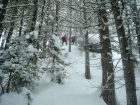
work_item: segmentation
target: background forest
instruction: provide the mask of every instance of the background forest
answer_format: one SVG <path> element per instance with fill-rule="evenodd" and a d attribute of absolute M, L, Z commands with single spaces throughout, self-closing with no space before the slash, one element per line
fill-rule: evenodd
<path fill-rule="evenodd" d="M 36 80 L 40 80 L 41 74 L 46 73 L 51 75 L 50 77 L 51 81 L 58 83 L 63 85 L 63 80 L 67 77 L 65 68 L 72 64 L 69 62 L 67 62 L 63 59 L 66 59 L 68 55 L 64 50 L 61 43 L 61 38 L 65 33 L 68 38 L 68 52 L 72 52 L 72 44 L 71 39 L 74 35 L 76 39 L 75 44 L 81 52 L 85 51 L 85 79 L 91 79 L 90 68 L 90 64 L 91 56 L 89 56 L 89 52 L 95 52 L 101 54 L 102 82 L 101 87 L 102 90 L 101 95 L 104 101 L 108 105 L 117 105 L 116 101 L 115 88 L 115 83 L 120 81 L 115 79 L 115 74 L 118 70 L 118 63 L 122 61 L 122 67 L 119 68 L 119 70 L 123 70 L 125 84 L 121 86 L 125 86 L 126 92 L 126 105 L 138 105 L 136 92 L 140 87 L 136 87 L 136 81 L 135 70 L 139 68 L 140 48 L 140 15 L 139 0 L 0 0 L 0 92 L 1 96 L 6 93 L 14 92 L 17 93 L 21 93 L 23 87 L 29 90 L 33 90 L 37 84 Z M 121 57 L 117 59 L 117 63 L 113 64 L 116 60 L 113 57 L 112 52 L 116 51 Z M 31 92 L 25 95 L 28 97 L 28 105 L 32 104 L 30 102 Z M 92 39 L 99 37 L 99 42 L 93 41 Z M 45 66 L 39 66 L 43 63 L 45 63 Z"/>

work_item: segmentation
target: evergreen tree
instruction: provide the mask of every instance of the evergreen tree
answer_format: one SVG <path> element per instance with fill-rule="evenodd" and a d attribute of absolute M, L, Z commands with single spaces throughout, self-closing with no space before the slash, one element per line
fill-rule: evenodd
<path fill-rule="evenodd" d="M 16 37 L 12 38 L 12 40 L 8 43 L 9 49 L 5 50 L 1 52 L 1 60 L 5 60 L 6 61 L 1 64 L 1 68 L 0 68 L 4 74 L 4 79 L 3 84 L 5 88 L 5 92 L 10 93 L 8 92 L 13 91 L 20 92 L 21 91 L 21 87 L 28 87 L 26 88 L 34 87 L 35 85 L 35 80 L 39 79 L 39 68 L 36 64 L 35 66 L 34 60 L 35 62 L 38 55 L 38 52 L 36 48 L 34 47 L 37 43 L 37 34 L 35 33 L 30 33 L 30 35 L 26 35 L 26 37 Z M 29 45 L 29 41 L 33 41 L 35 43 L 30 44 Z"/>
<path fill-rule="evenodd" d="M 52 37 L 50 41 L 49 40 L 49 45 L 47 47 L 47 53 L 49 57 L 51 57 L 48 62 L 50 65 L 48 66 L 48 70 L 51 75 L 51 80 L 56 82 L 60 84 L 63 83 L 63 79 L 66 77 L 66 73 L 65 66 L 69 65 L 66 63 L 65 63 L 64 59 L 64 55 L 61 50 L 61 44 L 58 36 L 54 35 L 52 35 Z"/>

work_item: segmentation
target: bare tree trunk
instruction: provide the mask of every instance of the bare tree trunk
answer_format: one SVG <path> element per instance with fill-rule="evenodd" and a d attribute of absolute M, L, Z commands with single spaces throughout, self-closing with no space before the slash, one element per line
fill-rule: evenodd
<path fill-rule="evenodd" d="M 30 29 L 30 32 L 34 31 L 35 29 L 37 17 L 38 4 L 38 0 L 34 0 L 34 9 L 32 17 L 32 21 Z"/>
<path fill-rule="evenodd" d="M 70 26 L 70 29 L 69 29 L 70 33 L 69 33 L 70 35 L 69 35 L 69 52 L 71 52 L 71 33 L 73 32 L 71 31 L 71 26 Z M 71 25 L 71 24 L 70 24 Z"/>
<path fill-rule="evenodd" d="M 2 37 L 2 42 L 1 43 L 0 50 L 3 50 L 5 46 L 5 39 L 6 41 L 5 37 Z M 6 31 L 2 31 L 4 32 L 5 35 L 6 33 Z"/>
<path fill-rule="evenodd" d="M 1 4 L 4 6 L 1 8 L 0 9 L 0 38 L 1 38 L 3 30 L 3 27 L 2 22 L 4 19 L 4 15 L 6 12 L 6 8 L 9 0 L 2 0 Z"/>
<path fill-rule="evenodd" d="M 29 25 L 29 33 L 33 31 L 35 31 L 36 26 L 37 16 L 38 4 L 38 0 L 33 0 L 34 5 L 32 17 L 31 22 Z M 37 57 L 38 56 L 34 55 L 34 60 L 32 62 L 35 66 L 37 63 Z M 33 41 L 29 42 L 31 44 L 34 42 L 31 42 Z M 37 47 L 36 46 L 36 48 L 37 48 Z"/>
<path fill-rule="evenodd" d="M 136 25 L 137 35 L 137 40 L 139 51 L 139 59 L 140 57 L 140 20 L 139 22 L 140 18 L 140 12 L 139 14 L 140 10 L 140 8 L 137 13 L 138 13 L 137 16 L 138 16 L 137 19 L 136 23 L 134 23 L 138 25 Z"/>
<path fill-rule="evenodd" d="M 85 38 L 85 77 L 86 79 L 90 79 L 91 78 L 90 73 L 90 67 L 89 54 L 89 49 L 88 36 L 88 31 L 86 31 Z"/>
<path fill-rule="evenodd" d="M 78 28 L 76 27 L 75 31 L 75 44 L 77 47 L 77 43 L 78 33 L 77 35 Z M 76 21 L 76 25 L 77 26 L 77 22 Z"/>
<path fill-rule="evenodd" d="M 70 22 L 70 29 L 69 30 L 70 32 L 69 35 L 70 33 L 69 38 L 69 52 L 71 52 L 71 34 L 72 30 L 71 29 L 71 19 Z M 71 11 L 72 0 L 70 0 L 70 20 L 71 18 L 71 17 L 72 13 L 71 15 L 72 9 Z"/>
<path fill-rule="evenodd" d="M 7 44 L 8 43 L 9 43 L 13 33 L 15 22 L 14 22 L 16 14 L 17 14 L 17 7 L 13 7 L 15 8 L 11 8 L 12 14 L 10 25 L 10 27 L 7 38 L 6 39 L 5 50 L 10 48 L 9 47 Z M 18 1 L 16 0 L 15 3 L 18 3 Z"/>
<path fill-rule="evenodd" d="M 8 80 L 8 83 L 6 88 L 6 92 L 9 93 L 10 91 L 10 87 L 12 76 L 12 72 L 10 72 Z"/>
<path fill-rule="evenodd" d="M 59 17 L 58 19 L 59 6 L 59 2 L 60 1 L 56 0 L 56 12 L 55 16 L 56 14 L 55 21 L 55 35 L 58 36 L 58 25 Z"/>
<path fill-rule="evenodd" d="M 108 20 L 106 15 L 107 13 L 105 9 L 106 7 L 105 8 L 105 3 L 102 3 L 101 8 L 100 10 L 99 8 L 99 17 L 98 15 L 99 22 L 101 29 L 99 30 L 100 36 L 100 40 L 102 48 L 101 51 L 101 56 L 102 72 L 102 86 L 103 88 L 102 93 L 101 95 L 103 96 L 103 100 L 105 101 L 107 105 L 116 105 L 115 90 L 114 75 L 113 64 L 112 57 L 111 44 L 109 36 L 109 29 L 107 25 L 104 24 L 108 22 Z M 104 1 L 105 0 L 100 0 L 100 2 Z"/>
<path fill-rule="evenodd" d="M 45 4 L 47 4 L 47 18 L 46 23 L 48 27 L 48 22 L 49 12 L 48 14 L 50 5 L 50 0 L 47 1 L 47 2 L 44 0 L 43 1 L 42 14 L 41 18 L 42 16 L 42 22 L 40 27 L 40 31 L 43 23 L 43 19 L 44 13 L 43 13 L 45 8 Z M 45 34 L 43 38 L 43 51 L 45 51 L 47 42 L 48 34 L 48 29 L 47 31 L 46 29 Z"/>
<path fill-rule="evenodd" d="M 5 39 L 6 38 L 2 39 L 1 46 L 0 45 L 0 50 L 3 50 L 4 48 Z"/>
<path fill-rule="evenodd" d="M 133 63 L 131 59 L 132 55 L 131 57 L 130 51 L 126 48 L 128 47 L 128 43 L 126 38 L 125 31 L 123 24 L 123 21 L 121 17 L 120 9 L 118 5 L 118 1 L 117 3 L 116 0 L 112 0 L 111 2 L 113 14 L 114 14 L 115 24 L 116 24 L 117 32 L 118 37 L 121 50 L 122 64 L 123 64 L 124 76 L 126 89 L 127 101 L 127 105 L 137 105 L 136 87 L 135 80 L 135 74 L 134 69 L 132 65 Z M 118 18 L 119 17 L 121 18 Z"/>
<path fill-rule="evenodd" d="M 91 78 L 90 73 L 90 67 L 89 54 L 89 48 L 88 35 L 88 31 L 86 26 L 85 31 L 85 77 L 86 79 L 90 79 Z M 86 4 L 85 0 L 83 1 L 84 7 L 83 11 L 84 13 L 84 18 L 85 24 L 83 25 L 87 26 L 87 17 Z"/>
<path fill-rule="evenodd" d="M 44 19 L 44 9 L 45 9 L 45 3 L 47 1 L 43 0 L 42 2 L 44 3 L 42 4 L 42 9 L 41 9 L 41 17 L 40 17 L 41 19 L 40 19 L 40 24 L 39 24 L 39 32 L 38 33 L 39 35 L 38 35 L 38 43 L 37 43 L 37 49 L 39 50 L 40 44 L 39 43 L 41 41 L 42 37 L 40 36 L 41 34 L 44 34 L 42 33 L 42 24 L 43 24 L 43 19 Z M 46 48 L 46 43 L 45 42 L 47 42 L 47 38 L 45 37 L 43 39 L 46 39 L 44 43 L 44 40 L 43 40 L 43 44 L 44 46 L 43 46 L 43 49 Z M 48 5 L 47 5 L 47 12 L 48 12 L 48 5 L 50 4 L 48 3 Z M 49 1 L 48 1 L 49 2 Z"/>
<path fill-rule="evenodd" d="M 11 37 L 13 33 L 14 22 L 13 24 L 13 22 L 10 24 L 11 26 L 9 30 L 8 35 L 6 39 L 6 42 L 4 50 L 5 48 L 5 50 L 10 48 L 9 47 L 9 46 L 6 44 L 10 42 Z"/>
<path fill-rule="evenodd" d="M 19 35 L 20 36 L 21 36 L 23 23 L 24 15 L 24 13 L 25 7 L 22 7 L 22 14 L 20 22 Z"/>

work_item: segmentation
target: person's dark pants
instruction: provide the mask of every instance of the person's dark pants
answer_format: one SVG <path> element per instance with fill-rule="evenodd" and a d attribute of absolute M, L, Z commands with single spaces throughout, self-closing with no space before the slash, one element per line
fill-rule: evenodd
<path fill-rule="evenodd" d="M 67 46 L 67 41 L 63 40 L 62 42 L 62 46 L 64 43 L 64 41 Z"/>
<path fill-rule="evenodd" d="M 74 42 L 76 41 L 72 40 L 72 44 L 76 43 Z"/>

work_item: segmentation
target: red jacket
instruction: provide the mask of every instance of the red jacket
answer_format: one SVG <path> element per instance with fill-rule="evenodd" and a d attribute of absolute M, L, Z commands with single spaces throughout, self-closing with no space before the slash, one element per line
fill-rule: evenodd
<path fill-rule="evenodd" d="M 65 34 L 63 37 L 65 41 L 67 40 L 67 36 Z"/>

